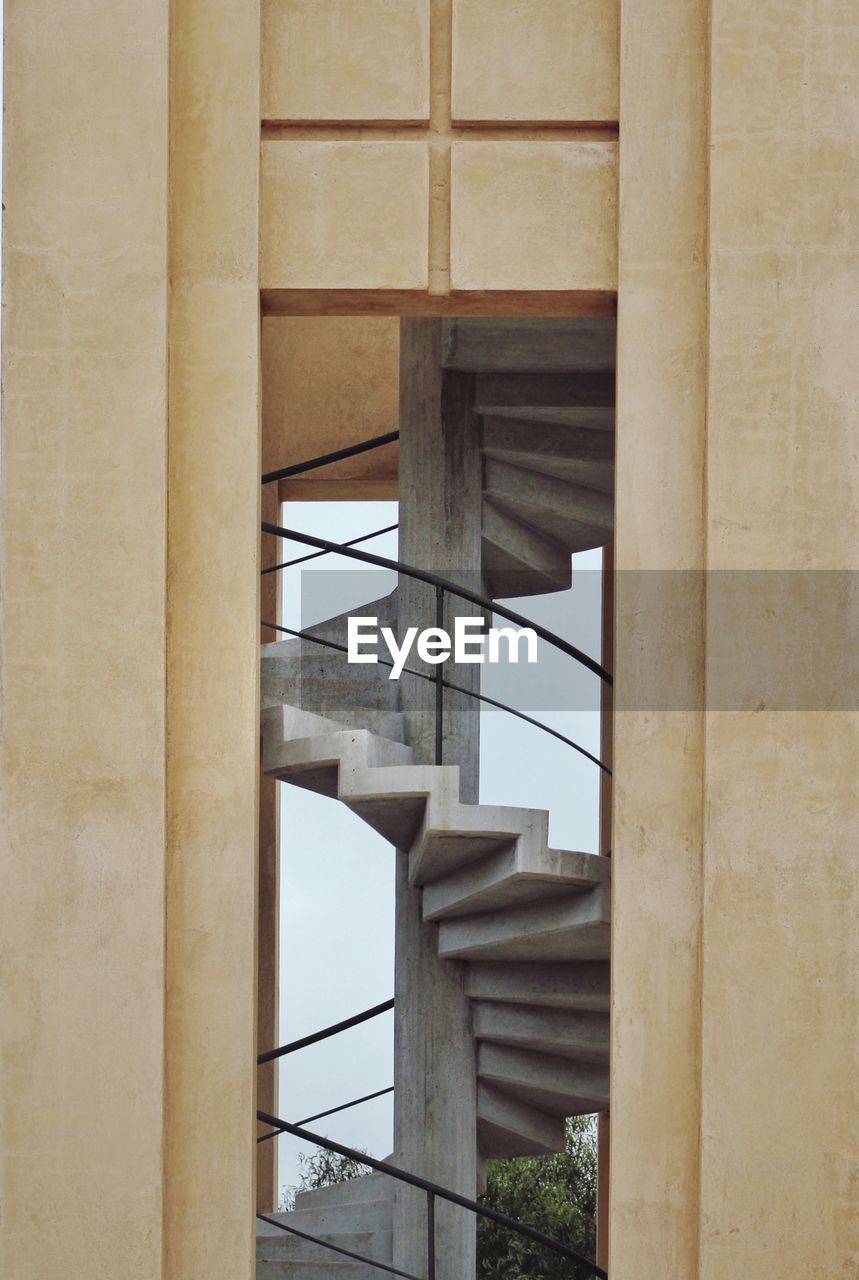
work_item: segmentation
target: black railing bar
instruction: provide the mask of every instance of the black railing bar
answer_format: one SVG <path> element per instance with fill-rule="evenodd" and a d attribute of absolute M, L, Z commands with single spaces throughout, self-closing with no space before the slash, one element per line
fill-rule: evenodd
<path fill-rule="evenodd" d="M 261 570 L 261 576 L 263 576 L 319 558 L 333 553 L 326 551 L 316 551 L 305 556 L 299 557 L 290 561 L 271 566 Z M 350 547 L 398 529 L 398 522 L 389 526 L 347 541 L 342 545 Z"/>
<path fill-rule="evenodd" d="M 293 1136 L 321 1147 L 423 1190 L 498 1223 L 584 1266 L 595 1276 L 608 1280 L 608 1273 L 576 1250 L 546 1235 L 536 1228 L 424 1178 L 327 1138 L 289 1123 L 262 1111 L 256 1111 L 258 1120 Z"/>
<path fill-rule="evenodd" d="M 351 1101 L 299 1120 L 295 1123 L 305 1125 L 319 1119 L 324 1118 L 393 1092 L 395 1087 L 393 1085 L 369 1094 Z M 256 1139 L 258 1144 L 268 1140 L 278 1135 L 279 1130 L 272 1130 Z"/>
<path fill-rule="evenodd" d="M 423 1280 L 410 1273 L 396 1268 L 391 1265 L 374 1260 L 336 1245 L 327 1240 L 315 1236 L 279 1221 L 263 1213 L 257 1213 L 256 1217 L 262 1221 L 348 1258 L 376 1268 L 387 1273 L 409 1280 Z"/>
<path fill-rule="evenodd" d="M 577 661 L 609 685 L 613 684 L 613 677 L 602 665 L 566 640 L 513 610 L 477 593 L 456 584 L 434 573 L 411 565 L 323 539 L 263 521 L 261 527 L 264 533 L 300 542 L 328 551 L 340 552 L 344 556 L 412 577 L 435 587 L 441 587 L 451 594 L 497 614 L 523 627 L 531 629 L 538 636 Z"/>
<path fill-rule="evenodd" d="M 395 1003 L 394 998 L 391 999 L 302 1038 L 258 1055 L 256 1064 L 261 1065 L 323 1040 L 364 1022 L 392 1009 Z"/>
<path fill-rule="evenodd" d="M 334 462 L 354 456 L 394 442 L 399 439 L 400 431 L 393 431 L 377 437 L 371 438 L 339 450 L 269 472 L 262 475 L 261 482 L 264 485 L 274 481 L 310 471 Z"/>
<path fill-rule="evenodd" d="M 436 1280 L 436 1241 L 435 1218 L 435 1194 L 431 1191 L 427 1191 L 427 1280 Z"/>
<path fill-rule="evenodd" d="M 612 776 L 612 769 L 580 745 L 553 728 L 517 709 L 476 691 L 445 680 L 444 687 L 502 710 L 547 733 L 570 747 L 593 763 L 608 776 Z M 261 625 L 297 638 L 304 639 L 339 652 L 348 653 L 346 646 L 267 621 L 262 621 Z M 434 682 L 436 677 L 404 666 L 402 673 Z M 379 657 L 378 664 L 391 668 L 395 664 Z"/>

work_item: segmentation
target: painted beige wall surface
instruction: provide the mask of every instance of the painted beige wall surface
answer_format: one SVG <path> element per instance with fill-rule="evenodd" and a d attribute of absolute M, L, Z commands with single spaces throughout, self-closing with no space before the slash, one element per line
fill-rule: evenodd
<path fill-rule="evenodd" d="M 706 418 L 707 2 L 640 0 L 622 7 L 616 478 L 615 721 L 613 754 L 614 822 L 613 832 L 611 1118 L 609 1273 L 613 1280 L 691 1280 L 698 1276 L 699 1040 L 703 730 L 703 582 L 695 573 L 705 564 L 703 495 Z M 674 599 L 657 597 L 649 586 L 657 570 L 673 570 Z M 641 690 L 662 689 L 666 672 L 677 695 L 673 705 L 662 698 L 641 699 Z"/>
<path fill-rule="evenodd" d="M 411 300 L 529 289 L 619 297 L 614 905 L 610 1267 L 613 1280 L 733 1280 L 765 1268 L 780 1280 L 849 1280 L 859 1265 L 857 1169 L 857 714 L 810 679 L 804 709 L 785 711 L 774 698 L 716 706 L 737 638 L 719 624 L 725 579 L 686 576 L 675 600 L 654 601 L 637 569 L 796 571 L 807 576 L 787 602 L 784 631 L 822 611 L 812 572 L 857 568 L 859 544 L 855 433 L 859 371 L 853 352 L 859 282 L 856 119 L 859 16 L 846 0 L 796 0 L 752 6 L 737 0 L 632 0 L 620 9 L 620 143 L 613 127 L 615 24 L 600 10 L 600 42 L 574 84 L 557 71 L 583 55 L 553 0 L 539 0 L 524 57 L 556 71 L 498 102 L 491 72 L 473 49 L 482 0 L 340 6 L 266 0 L 268 52 L 260 193 L 260 13 L 237 0 L 93 1 L 83 13 L 39 0 L 7 0 L 2 647 L 4 834 L 2 1271 L 13 1280 L 113 1277 L 119 1236 L 127 1280 L 250 1280 L 253 1263 L 259 448 L 259 250 L 267 289 L 315 293 L 317 311 L 357 288 Z M 306 456 L 299 409 L 335 448 L 354 392 L 332 374 L 341 320 L 268 329 L 263 370 L 268 439 Z M 293 37 L 337 83 L 358 49 L 409 71 L 343 81 L 329 117 L 314 80 L 280 74 Z M 394 319 L 363 322 L 353 350 L 381 370 L 395 363 Z M 750 653 L 772 629 L 772 610 L 735 577 Z M 377 380 L 354 414 L 363 435 L 395 413 L 390 382 Z M 844 630 L 823 620 L 815 637 L 819 674 L 844 661 Z M 636 703 L 636 694 L 668 670 L 684 709 Z M 808 679 L 807 648 L 772 653 L 792 691 Z M 501 84 L 516 60 L 500 25 L 486 46 Z M 329 373 L 315 386 L 307 380 L 309 342 Z M 569 12 L 595 15 L 595 0 L 578 0 Z"/>
<path fill-rule="evenodd" d="M 166 489 L 168 5 L 115 0 L 82 8 L 43 0 L 7 0 L 5 8 L 5 162 L 2 495 L 2 631 L 3 811 L 0 976 L 3 991 L 0 1273 L 8 1280 L 108 1277 L 116 1274 L 118 1248 L 127 1280 L 148 1280 L 161 1274 L 164 1059 Z"/>
<path fill-rule="evenodd" d="M 856 586 L 844 578 L 845 596 L 837 602 L 825 571 L 859 569 L 859 472 L 856 459 L 859 381 L 855 342 L 859 312 L 859 132 L 859 10 L 838 0 L 792 0 L 774 7 L 715 0 L 712 13 L 710 248 L 710 369 L 707 486 L 708 565 L 719 572 L 708 590 L 707 703 L 716 708 L 737 647 L 730 609 L 740 621 L 746 646 L 741 669 L 762 644 L 780 680 L 736 710 L 711 710 L 707 721 L 702 956 L 701 1277 L 728 1280 L 760 1263 L 781 1280 L 845 1280 L 859 1272 L 859 850 Z M 829 677 L 843 672 L 852 647 L 854 663 L 840 689 Z M 795 646 L 794 634 L 813 637 L 811 645 Z M 766 570 L 794 570 L 786 582 Z"/>
<path fill-rule="evenodd" d="M 259 443 L 258 438 L 258 19 L 242 5 L 180 0 L 171 5 L 92 4 L 87 10 L 11 0 L 6 7 L 7 104 L 3 471 L 3 1130 L 0 1271 L 11 1280 L 113 1277 L 119 1263 L 128 1280 L 249 1279 L 253 1273 L 255 896 L 256 866 Z"/>
<path fill-rule="evenodd" d="M 640 579 L 618 575 L 618 701 L 645 685 L 653 656 L 670 671 L 689 714 L 650 708 L 617 712 L 616 757 L 611 1275 L 727 1280 L 764 1270 L 784 1280 L 853 1277 L 859 1266 L 859 1073 L 857 1069 L 857 889 L 859 721 L 855 707 L 855 590 L 844 576 L 841 599 L 821 571 L 856 570 L 859 551 L 855 431 L 859 377 L 853 353 L 859 261 L 855 201 L 858 14 L 837 3 L 757 7 L 722 0 L 712 5 L 625 9 L 622 58 L 617 530 L 618 567 L 706 567 L 709 576 L 651 615 Z M 708 162 L 704 89 L 710 77 Z M 671 131 L 653 128 L 671 114 Z"/>
<path fill-rule="evenodd" d="M 171 19 L 170 329 L 167 617 L 167 776 L 168 864 L 164 1183 L 164 1273 L 166 1280 L 249 1280 L 254 1274 L 255 1181 L 257 846 L 258 841 L 260 444 L 259 415 L 259 13 L 242 0 L 172 0 Z"/>

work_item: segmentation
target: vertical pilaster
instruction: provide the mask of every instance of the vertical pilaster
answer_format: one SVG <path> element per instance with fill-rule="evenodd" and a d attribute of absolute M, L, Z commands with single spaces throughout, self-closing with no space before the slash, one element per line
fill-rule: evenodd
<path fill-rule="evenodd" d="M 830 0 L 791 0 L 772 26 L 761 9 L 712 0 L 709 378 L 707 473 L 708 580 L 706 794 L 702 939 L 701 1279 L 730 1280 L 765 1265 L 779 1280 L 813 1280 L 850 1275 L 857 1268 L 859 1077 L 856 1070 L 859 952 L 856 852 L 859 847 L 859 720 L 856 618 L 859 529 L 856 455 L 859 366 L 856 357 L 856 301 L 859 296 L 859 133 L 859 10 Z"/>
<path fill-rule="evenodd" d="M 126 1280 L 155 1280 L 162 1275 L 165 837 L 165 591 L 167 308 L 168 6 L 164 0 L 92 0 L 84 6 L 44 0 L 7 0 L 4 16 L 4 270 L 0 660 L 2 831 L 0 835 L 0 1040 L 0 1270 L 5 1280 L 111 1280 L 119 1266 Z"/>
<path fill-rule="evenodd" d="M 703 807 L 704 458 L 707 380 L 707 53 L 709 4 L 704 0 L 625 0 L 621 7 L 620 148 L 615 579 L 615 671 L 611 1100 L 611 1280 L 659 1276 L 661 1280 L 690 1280 L 698 1274 L 700 988 Z"/>
<path fill-rule="evenodd" d="M 258 174 L 259 138 L 259 11 L 239 0 L 174 0 L 171 9 L 170 370 L 169 397 L 167 700 L 167 843 L 164 1260 L 168 1280 L 248 1280 L 254 1274 L 256 973 L 258 788 L 259 427 Z"/>

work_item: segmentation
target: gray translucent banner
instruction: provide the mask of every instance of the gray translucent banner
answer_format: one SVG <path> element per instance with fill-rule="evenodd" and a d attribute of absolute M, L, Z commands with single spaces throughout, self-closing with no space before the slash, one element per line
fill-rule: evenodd
<path fill-rule="evenodd" d="M 693 711 L 697 710 L 792 711 L 859 710 L 859 573 L 852 571 L 648 571 L 615 573 L 615 637 L 614 704 L 617 711 Z M 395 576 L 386 570 L 303 571 L 300 585 L 302 628 L 342 615 L 377 616 L 401 638 L 406 626 L 425 628 L 435 625 L 435 593 L 430 586 L 418 592 L 409 618 L 399 616 Z M 535 664 L 505 662 L 480 666 L 481 692 L 530 714 L 568 710 L 597 711 L 601 703 L 601 680 L 570 657 L 540 638 Z M 515 598 L 502 602 L 601 662 L 601 573 L 594 570 L 574 571 L 572 588 L 547 595 Z M 475 605 L 452 598 L 446 602 L 445 626 L 453 632 L 454 616 L 475 617 Z M 480 593 L 478 575 L 447 572 L 444 576 Z M 346 617 L 339 624 L 319 627 L 319 634 L 346 642 Z M 433 675 L 437 668 L 422 661 L 413 647 L 406 666 Z M 451 659 L 444 664 L 445 677 L 455 682 L 464 670 Z M 382 665 L 361 668 L 362 681 L 370 672 L 384 681 L 389 673 Z M 346 655 L 335 657 L 349 679 Z M 381 641 L 376 650 L 382 659 L 391 656 Z M 514 625 L 495 615 L 495 626 Z M 378 609 L 366 606 L 385 597 Z"/>

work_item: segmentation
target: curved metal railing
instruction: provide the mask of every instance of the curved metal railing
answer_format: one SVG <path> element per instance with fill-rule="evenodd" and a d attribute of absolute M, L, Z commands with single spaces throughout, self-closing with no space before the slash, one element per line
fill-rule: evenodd
<path fill-rule="evenodd" d="M 318 548 L 314 555 L 337 554 L 408 576 L 432 586 L 436 592 L 436 619 L 439 627 L 443 621 L 444 593 L 449 593 L 527 628 L 565 654 L 573 658 L 610 686 L 612 675 L 594 659 L 561 637 L 504 605 L 431 572 L 393 559 L 354 549 L 356 543 L 374 535 L 344 543 L 337 543 L 262 521 L 263 532 Z M 443 758 L 443 690 L 447 690 L 467 696 L 506 712 L 539 729 L 570 747 L 593 763 L 607 776 L 611 776 L 611 768 L 589 751 L 565 735 L 514 707 L 446 679 L 439 664 L 435 676 L 404 666 L 403 673 L 435 683 L 436 689 L 435 762 L 441 765 Z M 263 619 L 262 626 L 339 652 L 348 653 L 346 646 Z M 287 567 L 306 559 L 302 557 L 276 567 Z M 378 664 L 389 667 L 394 665 L 379 657 Z"/>
<path fill-rule="evenodd" d="M 548 629 L 490 598 L 459 585 L 437 574 L 397 560 L 358 550 L 353 546 L 337 543 L 264 521 L 260 525 L 264 533 L 299 542 L 325 552 L 338 554 L 410 577 L 484 609 L 490 610 L 522 627 L 531 629 L 536 635 L 581 664 L 609 686 L 613 684 L 612 674 L 588 654 Z"/>
<path fill-rule="evenodd" d="M 442 678 L 440 682 L 443 688 L 464 695 L 508 713 L 528 724 L 538 728 L 571 748 L 593 763 L 608 776 L 612 775 L 611 768 L 581 745 L 560 732 L 518 709 L 486 695 Z M 261 625 L 278 632 L 339 652 L 348 653 L 347 647 L 336 642 L 317 637 L 307 632 L 293 629 L 262 619 Z M 401 673 L 438 684 L 438 677 L 404 666 Z M 378 664 L 392 669 L 394 664 L 380 657 Z"/>
<path fill-rule="evenodd" d="M 399 431 L 393 431 L 360 442 L 353 445 L 263 474 L 261 480 L 262 485 L 317 469 L 321 467 L 380 447 L 398 440 L 400 435 Z"/>

